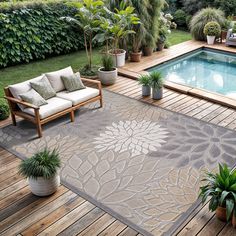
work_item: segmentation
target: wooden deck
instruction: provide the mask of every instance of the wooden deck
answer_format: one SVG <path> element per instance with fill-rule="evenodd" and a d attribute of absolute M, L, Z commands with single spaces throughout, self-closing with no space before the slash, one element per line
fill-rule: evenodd
<path fill-rule="evenodd" d="M 98 235 L 116 236 L 114 235 L 127 236 L 141 235 L 137 232 L 79 196 L 63 186 L 52 196 L 44 198 L 39 198 L 31 194 L 25 179 L 18 175 L 17 168 L 20 160 L 13 155 L 0 148 L 0 234 L 5 236 L 12 235 L 63 235 L 67 236 L 76 235 L 85 235 L 89 236 Z M 181 113 L 191 117 L 236 130 L 236 110 L 231 108 L 178 92 L 165 88 L 163 100 L 157 101 L 153 101 L 150 97 L 142 98 L 140 85 L 134 80 L 119 76 L 118 80 L 116 84 L 105 88 L 106 89 L 162 108 Z M 196 209 L 191 215 L 177 230 L 173 235 L 188 236 L 198 235 L 205 236 L 212 236 L 216 235 L 225 236 L 229 236 L 236 235 L 236 230 L 230 226 L 216 219 L 213 213 L 209 213 L 206 205 Z M 8 124 L 10 119 L 0 123 L 0 127 Z M 130 70 L 130 74 L 135 76 L 135 72 Z"/>

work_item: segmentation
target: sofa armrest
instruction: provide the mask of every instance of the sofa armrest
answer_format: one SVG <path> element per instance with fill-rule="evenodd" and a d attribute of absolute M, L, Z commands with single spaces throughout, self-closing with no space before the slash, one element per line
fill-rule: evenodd
<path fill-rule="evenodd" d="M 38 107 L 34 105 L 23 101 L 12 97 L 5 96 L 4 98 L 8 100 L 9 102 L 22 105 L 27 107 L 30 108 L 37 110 L 39 110 L 39 107 Z"/>
<path fill-rule="evenodd" d="M 97 85 L 98 88 L 101 96 L 102 93 L 102 86 L 100 81 L 90 79 L 82 78 L 81 77 L 82 82 L 86 82 Z"/>

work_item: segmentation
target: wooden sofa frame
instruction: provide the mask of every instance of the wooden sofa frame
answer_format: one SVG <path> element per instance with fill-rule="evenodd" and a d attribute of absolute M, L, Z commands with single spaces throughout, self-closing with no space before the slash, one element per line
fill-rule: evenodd
<path fill-rule="evenodd" d="M 42 137 L 42 125 L 57 118 L 69 113 L 70 115 L 71 122 L 74 122 L 74 111 L 85 105 L 99 100 L 100 102 L 100 107 L 104 106 L 103 105 L 102 90 L 101 82 L 99 81 L 89 79 L 81 78 L 83 82 L 91 84 L 97 86 L 97 87 L 99 91 L 99 95 L 77 105 L 57 113 L 45 118 L 46 119 L 40 119 L 40 116 L 39 111 L 40 107 L 35 106 L 31 104 L 18 99 L 14 98 L 11 92 L 10 91 L 9 87 L 4 88 L 5 94 L 5 99 L 7 99 L 10 109 L 11 116 L 13 125 L 16 126 L 16 116 L 18 116 L 35 124 L 37 128 L 37 132 L 39 137 Z M 18 106 L 18 104 L 25 106 L 25 107 L 34 109 L 34 112 L 35 116 L 32 116 L 20 110 Z"/>

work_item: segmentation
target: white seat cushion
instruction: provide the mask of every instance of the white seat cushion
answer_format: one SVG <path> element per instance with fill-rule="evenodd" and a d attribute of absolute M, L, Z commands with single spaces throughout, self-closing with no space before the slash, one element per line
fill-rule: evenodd
<path fill-rule="evenodd" d="M 72 107 L 72 102 L 68 100 L 59 98 L 60 97 L 54 97 L 47 100 L 48 104 L 42 106 L 41 105 L 39 110 L 40 118 L 40 119 L 44 119 L 52 115 L 62 111 L 68 108 Z M 25 108 L 24 111 L 25 112 L 33 116 L 35 115 L 34 113 L 34 109 L 29 108 Z"/>
<path fill-rule="evenodd" d="M 27 81 L 12 85 L 9 86 L 9 89 L 12 94 L 14 98 L 16 98 L 20 100 L 22 100 L 20 96 L 18 95 L 24 94 L 30 91 L 32 88 L 30 84 L 30 82 L 36 82 L 40 81 L 43 77 L 43 75 L 39 76 L 30 80 L 27 80 Z M 25 107 L 21 105 L 19 105 L 19 106 L 22 111 Z"/>
<path fill-rule="evenodd" d="M 61 78 L 61 76 L 69 77 L 74 75 L 72 68 L 70 67 L 72 66 L 65 68 L 57 71 L 46 73 L 45 74 L 51 84 L 53 88 L 56 92 L 61 92 L 59 91 L 65 90 L 65 87 L 63 82 Z"/>
<path fill-rule="evenodd" d="M 78 90 L 71 92 L 64 91 L 57 93 L 57 97 L 59 97 L 65 99 L 66 99 L 72 102 L 73 106 L 77 105 L 81 103 L 99 95 L 99 90 L 93 88 L 87 87 L 84 89 Z"/>

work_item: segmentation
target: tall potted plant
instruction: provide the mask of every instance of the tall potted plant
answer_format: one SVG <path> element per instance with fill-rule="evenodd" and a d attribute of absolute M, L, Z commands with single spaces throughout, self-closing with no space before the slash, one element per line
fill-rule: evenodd
<path fill-rule="evenodd" d="M 58 153 L 56 150 L 50 151 L 48 149 L 44 149 L 44 150 L 33 155 L 32 157 L 22 161 L 19 167 L 19 173 L 24 176 L 28 178 L 28 182 L 32 193 L 38 196 L 46 196 L 50 195 L 56 191 L 60 183 L 60 177 L 58 173 L 58 169 L 60 168 L 61 164 Z"/>
<path fill-rule="evenodd" d="M 199 196 L 202 200 L 202 203 L 205 203 L 207 199 L 210 199 L 209 206 L 209 211 L 216 211 L 216 217 L 223 221 L 229 221 L 236 206 L 236 170 L 232 170 L 225 164 L 223 165 L 219 164 L 219 173 L 206 172 L 206 176 L 201 180 L 207 183 L 204 186 L 200 187 L 200 192 Z"/>
<path fill-rule="evenodd" d="M 204 33 L 207 37 L 207 43 L 210 45 L 214 44 L 216 36 L 219 36 L 221 32 L 221 26 L 219 25 L 220 24 L 214 21 L 210 21 L 212 22 L 209 22 L 205 25 L 204 29 Z"/>
<path fill-rule="evenodd" d="M 149 74 L 144 74 L 146 75 L 141 75 L 139 78 L 139 84 L 143 85 L 142 86 L 142 96 L 150 96 L 151 92 L 151 79 Z"/>
<path fill-rule="evenodd" d="M 88 76 L 95 76 L 97 72 L 97 69 L 94 69 L 92 65 L 92 50 L 93 44 L 92 46 L 94 36 L 98 29 L 99 23 L 98 19 L 100 18 L 101 10 L 104 4 L 104 2 L 99 0 L 94 0 L 86 1 L 88 0 L 83 0 L 80 2 L 69 2 L 68 5 L 70 5 L 76 8 L 78 12 L 74 17 L 66 16 L 68 17 L 61 17 L 62 20 L 65 20 L 76 27 L 78 27 L 83 30 L 84 36 L 84 44 L 87 57 L 87 65 L 85 65 L 85 67 L 81 69 L 80 73 L 83 75 Z"/>
<path fill-rule="evenodd" d="M 141 45 L 144 33 L 143 27 L 140 25 L 138 25 L 135 29 L 136 34 L 134 34 L 133 33 L 131 42 L 132 50 L 130 54 L 130 61 L 133 62 L 140 62 L 142 54 L 141 47 Z"/>
<path fill-rule="evenodd" d="M 142 43 L 143 52 L 144 56 L 150 56 L 156 46 L 159 30 L 159 19 L 161 15 L 161 10 L 165 5 L 166 2 L 163 0 L 145 0 L 147 14 L 140 18 L 145 28 L 145 32 Z"/>
<path fill-rule="evenodd" d="M 150 81 L 152 89 L 152 97 L 154 100 L 158 100 L 162 99 L 163 95 L 163 86 L 164 82 L 161 72 L 157 71 L 155 71 L 150 73 Z"/>
<path fill-rule="evenodd" d="M 112 39 L 112 48 L 113 49 L 109 50 L 109 53 L 113 58 L 114 65 L 117 67 L 121 67 L 125 65 L 125 56 L 126 52 L 124 49 L 120 49 L 119 47 L 121 40 L 125 39 L 129 34 L 135 34 L 135 31 L 131 29 L 133 25 L 136 25 L 140 23 L 139 19 L 134 12 L 134 8 L 129 6 L 121 10 L 115 9 L 115 12 L 112 12 L 107 9 L 107 13 L 109 13 L 109 17 L 111 20 L 112 18 L 111 23 L 107 29 L 109 32 Z"/>
<path fill-rule="evenodd" d="M 113 59 L 107 54 L 102 57 L 102 65 L 103 65 L 98 71 L 98 76 L 100 80 L 103 85 L 111 85 L 115 83 L 117 78 L 117 68 L 114 67 L 113 63 Z"/>

